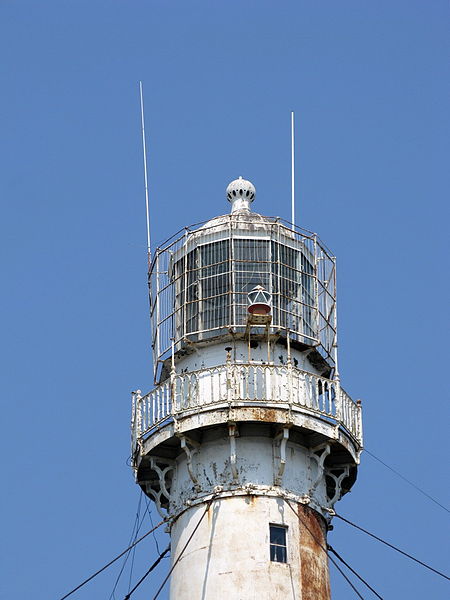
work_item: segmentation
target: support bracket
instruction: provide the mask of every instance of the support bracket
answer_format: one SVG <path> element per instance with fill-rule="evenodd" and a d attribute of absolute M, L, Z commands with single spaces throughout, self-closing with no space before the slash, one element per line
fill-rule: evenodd
<path fill-rule="evenodd" d="M 198 479 L 194 471 L 192 463 L 192 458 L 197 452 L 200 445 L 199 443 L 183 435 L 180 435 L 181 449 L 185 452 L 187 460 L 187 469 L 190 477 L 194 485 L 195 491 L 199 492 L 201 489 Z"/>
<path fill-rule="evenodd" d="M 154 501 L 159 514 L 165 519 L 167 515 L 162 512 L 164 508 L 168 513 L 170 500 L 170 490 L 173 473 L 175 466 L 175 461 L 169 459 L 152 456 L 150 459 L 150 467 L 157 476 L 157 480 L 149 481 L 143 481 L 142 484 L 145 485 L 146 493 L 153 498 Z"/>
<path fill-rule="evenodd" d="M 228 425 L 230 445 L 230 463 L 231 471 L 233 478 L 233 483 L 238 483 L 238 473 L 236 461 L 236 438 L 239 434 L 237 430 L 237 424 L 229 421 Z"/>
<path fill-rule="evenodd" d="M 334 482 L 335 486 L 335 490 L 333 496 L 328 498 L 331 507 L 332 505 L 342 497 L 342 483 L 345 478 L 348 477 L 350 471 L 350 467 L 354 465 L 347 464 L 339 467 L 335 467 L 330 469 L 326 469 L 325 472 L 326 476 L 329 476 Z M 332 471 L 337 471 L 341 473 L 336 474 Z"/>
<path fill-rule="evenodd" d="M 289 427 L 284 427 L 276 436 L 274 439 L 274 443 L 279 442 L 280 459 L 277 472 L 274 478 L 274 485 L 279 486 L 281 485 L 286 463 L 286 448 L 287 442 L 289 438 Z"/>
<path fill-rule="evenodd" d="M 314 481 L 312 481 L 308 496 L 312 497 L 320 481 L 324 475 L 325 470 L 324 463 L 326 458 L 330 453 L 330 444 L 323 444 L 310 450 L 309 456 L 316 461 L 318 471 L 316 477 Z M 320 455 L 316 453 L 321 452 Z"/>

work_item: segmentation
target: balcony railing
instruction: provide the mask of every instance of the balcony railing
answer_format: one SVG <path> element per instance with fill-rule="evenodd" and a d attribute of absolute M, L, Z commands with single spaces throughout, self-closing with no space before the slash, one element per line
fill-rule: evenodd
<path fill-rule="evenodd" d="M 360 403 L 355 403 L 337 382 L 300 370 L 289 365 L 283 366 L 233 363 L 229 362 L 225 365 L 179 374 L 172 374 L 170 378 L 143 397 L 139 391 L 132 394 L 132 447 L 134 452 L 137 440 L 149 434 L 155 429 L 176 416 L 181 417 L 193 413 L 205 411 L 219 405 L 248 404 L 254 403 L 260 406 L 266 403 L 277 405 L 291 405 L 293 409 L 313 414 L 344 427 L 362 447 L 362 424 Z"/>

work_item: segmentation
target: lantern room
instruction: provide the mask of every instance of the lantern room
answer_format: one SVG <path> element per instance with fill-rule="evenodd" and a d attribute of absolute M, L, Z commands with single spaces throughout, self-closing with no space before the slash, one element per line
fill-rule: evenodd
<path fill-rule="evenodd" d="M 269 343 L 284 345 L 288 344 L 301 351 L 309 350 L 308 359 L 317 370 L 326 377 L 333 377 L 335 367 L 336 333 L 335 259 L 315 234 L 273 217 L 266 217 L 251 211 L 250 206 L 257 194 L 252 183 L 239 177 L 228 186 L 226 195 L 231 204 L 231 213 L 183 230 L 156 249 L 149 273 L 150 299 L 153 337 L 152 342 L 156 384 L 168 377 L 172 352 L 180 356 L 210 344 L 244 339 L 248 330 L 249 315 L 258 311 L 265 303 L 270 310 Z M 251 334 L 257 337 L 265 335 L 257 330 Z"/>

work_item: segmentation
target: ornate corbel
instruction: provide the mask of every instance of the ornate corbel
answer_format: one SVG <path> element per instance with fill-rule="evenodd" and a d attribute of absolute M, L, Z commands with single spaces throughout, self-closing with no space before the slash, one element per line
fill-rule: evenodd
<path fill-rule="evenodd" d="M 238 435 L 237 427 L 236 423 L 228 423 L 229 436 L 230 444 L 230 465 L 234 483 L 237 483 L 238 479 L 238 473 L 236 461 L 236 438 Z"/>
<path fill-rule="evenodd" d="M 276 475 L 274 472 L 274 485 L 279 486 L 281 485 L 286 463 L 286 448 L 287 442 L 289 438 L 289 427 L 285 427 L 274 437 L 274 445 L 279 441 L 279 446 L 280 458 L 278 468 Z"/>
<path fill-rule="evenodd" d="M 175 466 L 175 461 L 165 458 L 155 457 L 151 456 L 150 459 L 150 467 L 157 476 L 156 480 L 140 482 L 145 486 L 146 493 L 152 497 L 154 501 L 159 514 L 165 519 L 167 515 L 162 512 L 164 508 L 168 513 L 168 509 L 170 501 L 170 494 L 171 480 Z"/>
<path fill-rule="evenodd" d="M 198 479 L 194 471 L 192 461 L 193 456 L 196 454 L 200 445 L 199 443 L 183 435 L 180 435 L 181 448 L 185 452 L 187 460 L 187 469 L 190 477 L 194 485 L 195 491 L 199 492 L 201 489 Z"/>
<path fill-rule="evenodd" d="M 310 455 L 310 460 L 314 459 L 317 465 L 318 470 L 317 475 L 315 479 L 312 483 L 309 491 L 308 496 L 312 497 L 321 479 L 323 478 L 325 470 L 324 463 L 326 458 L 330 453 L 330 444 L 323 444 L 319 446 L 310 450 L 309 457 Z M 317 453 L 320 452 L 320 454 Z"/>
<path fill-rule="evenodd" d="M 335 490 L 333 496 L 328 498 L 330 506 L 333 506 L 335 502 L 339 500 L 342 496 L 342 483 L 345 478 L 348 477 L 351 465 L 347 464 L 348 465 L 344 465 L 325 470 L 325 475 L 331 478 L 334 482 L 335 486 Z M 340 474 L 335 474 L 336 470 Z"/>

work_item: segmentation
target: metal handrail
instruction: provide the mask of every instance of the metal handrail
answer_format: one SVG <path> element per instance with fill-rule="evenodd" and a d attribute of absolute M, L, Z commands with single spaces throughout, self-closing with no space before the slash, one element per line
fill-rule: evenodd
<path fill-rule="evenodd" d="M 277 366 L 253 363 L 232 363 L 228 360 L 225 365 L 183 373 L 172 373 L 168 379 L 143 397 L 139 391 L 132 393 L 132 443 L 134 452 L 137 441 L 173 416 L 181 416 L 185 413 L 200 412 L 216 405 L 226 403 L 247 402 L 252 403 L 265 402 L 288 405 L 306 410 L 342 425 L 362 446 L 361 405 L 353 401 L 337 382 L 297 368 L 289 364 Z"/>

